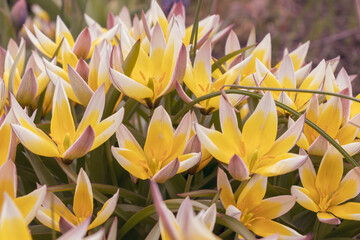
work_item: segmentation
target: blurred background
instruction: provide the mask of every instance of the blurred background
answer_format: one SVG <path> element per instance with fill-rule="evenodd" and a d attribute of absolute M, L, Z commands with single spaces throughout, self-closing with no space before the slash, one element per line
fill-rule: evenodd
<path fill-rule="evenodd" d="M 306 62 L 312 61 L 315 65 L 323 59 L 330 59 L 338 56 L 342 57 L 338 69 L 344 65 L 349 74 L 360 74 L 360 0 L 326 0 L 322 1 L 314 0 L 203 0 L 200 18 L 204 18 L 209 14 L 219 14 L 223 22 L 222 27 L 234 24 L 233 29 L 237 34 L 243 47 L 244 47 L 251 29 L 255 25 L 258 43 L 267 33 L 271 33 L 273 57 L 272 61 L 274 66 L 281 58 L 285 47 L 292 51 L 299 43 L 310 40 L 310 47 Z M 127 6 L 132 14 L 141 15 L 141 10 L 150 8 L 150 0 L 31 0 L 26 0 L 26 6 L 28 17 L 26 24 L 31 27 L 32 23 L 41 24 L 49 36 L 54 33 L 54 22 L 56 15 L 60 15 L 75 36 L 85 25 L 83 14 L 86 13 L 102 25 L 106 26 L 107 13 L 111 11 L 117 15 L 123 6 Z M 22 32 L 18 24 L 25 20 L 23 9 L 15 7 L 25 0 L 0 0 L 0 44 L 5 48 L 10 37 L 15 38 L 21 36 Z M 187 12 L 186 21 L 189 26 L 193 21 L 198 0 L 183 0 Z M 225 38 L 214 48 L 214 55 L 219 56 L 223 55 Z M 179 0 L 158 0 L 166 13 L 174 2 Z M 355 91 L 359 92 L 360 88 L 358 78 L 354 81 Z"/>

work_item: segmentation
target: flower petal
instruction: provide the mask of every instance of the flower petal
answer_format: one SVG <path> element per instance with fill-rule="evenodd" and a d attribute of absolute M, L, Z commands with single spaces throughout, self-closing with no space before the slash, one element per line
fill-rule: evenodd
<path fill-rule="evenodd" d="M 357 196 L 360 192 L 360 167 L 356 167 L 349 171 L 342 180 L 337 190 L 334 192 L 332 202 L 331 200 L 331 205 L 338 205 L 344 202 Z"/>
<path fill-rule="evenodd" d="M 331 196 L 338 187 L 340 183 L 343 173 L 343 156 L 331 145 L 322 159 L 321 163 L 319 167 L 316 179 L 315 184 L 320 194 L 328 195 Z"/>
<path fill-rule="evenodd" d="M 270 92 L 266 92 L 264 96 L 260 101 L 255 110 L 252 114 L 247 120 L 244 125 L 242 135 L 242 139 L 244 143 L 246 151 L 248 154 L 248 158 L 257 150 L 260 156 L 264 154 L 269 151 L 274 144 L 277 132 L 277 112 L 274 100 Z M 255 131 L 258 134 L 254 134 Z"/>
<path fill-rule="evenodd" d="M 273 156 L 265 157 L 264 158 L 259 160 L 259 166 L 253 171 L 256 173 L 260 174 L 264 176 L 275 176 L 284 174 L 293 171 L 297 169 L 301 166 L 303 165 L 307 158 L 307 156 L 300 155 L 291 153 L 283 153 L 285 154 L 281 154 L 274 157 Z"/>
<path fill-rule="evenodd" d="M 160 191 L 156 182 L 150 180 L 150 184 L 153 201 L 157 212 L 159 216 L 160 224 L 160 230 L 162 237 L 162 238 L 166 239 L 166 237 L 170 237 L 168 239 L 180 240 L 181 238 L 181 233 L 177 222 L 173 214 L 172 213 L 166 206 L 162 199 Z"/>
<path fill-rule="evenodd" d="M 42 138 L 42 137 L 35 133 L 22 126 L 13 124 L 11 125 L 17 137 L 24 146 L 32 152 L 38 155 L 49 157 L 60 157 L 60 154 L 58 149 L 54 142 L 49 138 L 47 139 Z"/>
<path fill-rule="evenodd" d="M 261 203 L 263 198 L 265 195 L 267 183 L 267 177 L 262 176 L 257 174 L 256 174 L 252 176 L 252 177 L 241 192 L 238 198 L 237 203 L 237 208 L 241 210 L 246 208 L 251 209 L 257 206 Z"/>
<path fill-rule="evenodd" d="M 144 147 L 144 151 L 148 159 L 154 159 L 158 161 L 166 160 L 164 159 L 170 155 L 173 148 L 174 141 L 174 137 L 171 120 L 168 114 L 162 106 L 158 106 L 155 110 L 150 122 Z M 165 149 L 164 146 L 168 146 Z"/>
<path fill-rule="evenodd" d="M 78 58 L 86 59 L 89 53 L 91 45 L 91 38 L 89 29 L 87 27 L 85 28 L 84 28 L 78 36 L 72 50 L 77 57 Z"/>
<path fill-rule="evenodd" d="M 328 211 L 340 218 L 350 220 L 354 220 L 359 221 L 360 219 L 360 203 L 356 202 L 349 202 L 344 204 L 336 206 L 333 206 L 329 208 L 328 207 Z"/>
<path fill-rule="evenodd" d="M 46 187 L 45 185 L 28 194 L 14 199 L 14 201 L 24 218 L 24 221 L 28 224 L 33 220 L 36 214 L 44 200 L 46 195 Z"/>
<path fill-rule="evenodd" d="M 82 105 L 87 106 L 91 98 L 94 93 L 79 73 L 76 72 L 72 67 L 73 66 L 68 65 L 68 69 L 69 80 L 73 90 L 77 98 L 80 102 Z"/>
<path fill-rule="evenodd" d="M 306 117 L 304 113 L 292 126 L 288 128 L 288 130 L 277 139 L 274 144 L 270 150 L 267 154 L 268 155 L 274 155 L 274 156 L 287 152 L 296 144 L 300 137 L 303 130 L 304 125 Z"/>
<path fill-rule="evenodd" d="M 257 235 L 264 237 L 270 236 L 274 234 L 279 234 L 279 239 L 287 240 L 294 239 L 300 240 L 301 239 L 307 239 L 307 236 L 304 236 L 298 233 L 294 230 L 286 226 L 271 220 L 267 219 L 257 219 L 251 223 L 251 227 L 248 228 L 255 233 Z"/>
<path fill-rule="evenodd" d="M 151 179 L 158 183 L 163 183 L 167 181 L 169 179 L 176 175 L 180 166 L 180 163 L 178 158 L 175 159 L 168 164 L 160 169 Z"/>
<path fill-rule="evenodd" d="M 245 163 L 244 162 L 239 156 L 235 154 L 230 160 L 228 166 L 228 170 L 231 176 L 235 179 L 239 181 L 247 180 L 249 177 L 249 170 Z"/>
<path fill-rule="evenodd" d="M 296 201 L 302 206 L 307 209 L 314 212 L 318 212 L 319 211 L 319 207 L 318 206 L 311 197 L 310 194 L 310 193 L 307 189 L 300 187 L 296 186 L 292 186 L 291 189 L 291 194 L 296 197 Z"/>
<path fill-rule="evenodd" d="M 260 205 L 249 211 L 254 212 L 254 216 L 258 216 L 260 218 L 273 219 L 281 216 L 286 213 L 293 207 L 296 202 L 296 198 L 295 196 L 287 195 L 280 195 L 282 196 L 278 196 L 265 199 L 261 201 Z"/>
<path fill-rule="evenodd" d="M 118 201 L 119 195 L 119 190 L 117 190 L 115 194 L 109 199 L 107 200 L 99 212 L 98 212 L 96 217 L 93 222 L 92 222 L 88 228 L 89 229 L 95 228 L 103 223 L 111 216 L 115 209 Z"/>
<path fill-rule="evenodd" d="M 73 210 L 77 218 L 84 219 L 88 218 L 88 217 L 92 216 L 93 210 L 93 194 L 91 184 L 89 179 L 87 175 L 83 169 L 81 168 L 77 179 L 77 183 L 75 191 L 73 206 Z"/>
<path fill-rule="evenodd" d="M 36 79 L 36 77 L 32 68 L 29 68 L 25 73 L 22 79 L 17 92 L 16 94 L 16 98 L 21 105 L 29 105 L 33 100 L 35 97 L 38 89 L 38 85 Z"/>
<path fill-rule="evenodd" d="M 89 125 L 84 131 L 80 137 L 64 152 L 62 157 L 65 162 L 69 161 L 70 159 L 70 162 L 75 159 L 83 156 L 89 152 L 92 147 L 95 137 L 95 133 L 92 127 Z"/>
<path fill-rule="evenodd" d="M 11 198 L 7 193 L 4 193 L 4 202 L 2 206 L 2 210 L 0 216 L 0 239 L 14 239 L 31 240 L 32 238 L 25 222 L 21 213 Z"/>
<path fill-rule="evenodd" d="M 50 129 L 52 139 L 59 145 L 63 145 L 66 135 L 72 142 L 75 134 L 75 127 L 73 118 L 71 112 L 70 107 L 67 96 L 63 87 L 60 80 L 56 86 L 53 99 L 52 114 Z M 67 149 L 63 149 L 63 151 L 65 150 Z"/>
<path fill-rule="evenodd" d="M 139 83 L 119 72 L 110 68 L 110 78 L 115 88 L 122 92 L 128 96 L 135 99 L 139 99 L 152 98 L 153 96 L 153 91 L 149 88 Z"/>
<path fill-rule="evenodd" d="M 221 127 L 223 134 L 228 137 L 231 141 L 237 142 L 241 142 L 241 133 L 238 126 L 238 121 L 234 110 L 232 105 L 227 101 L 225 99 L 222 95 L 220 101 L 219 115 Z"/>
<path fill-rule="evenodd" d="M 235 205 L 235 200 L 233 192 L 230 184 L 226 174 L 221 168 L 218 168 L 217 181 L 217 188 L 219 192 L 220 190 L 220 198 L 223 205 L 226 210 L 229 206 Z"/>
<path fill-rule="evenodd" d="M 317 219 L 318 217 L 319 221 L 327 224 L 338 225 L 342 222 L 336 217 L 332 214 L 327 212 L 318 212 L 317 215 Z"/>

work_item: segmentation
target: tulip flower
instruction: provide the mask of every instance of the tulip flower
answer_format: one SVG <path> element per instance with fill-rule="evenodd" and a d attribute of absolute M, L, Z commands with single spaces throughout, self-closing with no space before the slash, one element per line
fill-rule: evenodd
<path fill-rule="evenodd" d="M 4 192 L 12 200 L 17 207 L 22 216 L 22 220 L 27 224 L 28 224 L 32 221 L 44 200 L 46 193 L 46 186 L 43 186 L 35 190 L 24 196 L 16 197 L 17 189 L 17 176 L 16 167 L 12 160 L 7 160 L 0 168 L 0 206 L 4 207 L 6 200 L 4 196 Z M 9 209 L 1 208 L 0 211 L 2 215 L 4 210 L 5 212 Z"/>
<path fill-rule="evenodd" d="M 242 133 L 239 129 L 236 115 L 230 103 L 226 101 L 223 96 L 220 101 L 220 122 L 223 133 L 213 129 L 208 129 L 196 123 L 196 133 L 200 141 L 209 152 L 218 160 L 226 164 L 229 164 L 228 168 L 230 173 L 235 179 L 242 180 L 248 179 L 250 175 L 256 173 L 265 176 L 275 176 L 284 174 L 293 171 L 303 164 L 307 157 L 288 152 L 296 143 L 299 138 L 303 128 L 305 119 L 304 115 L 300 117 L 294 125 L 286 131 L 283 135 L 276 139 L 277 131 L 277 115 L 275 103 L 270 92 L 266 92 L 254 111 L 244 124 Z"/>
<path fill-rule="evenodd" d="M 115 26 L 109 31 L 104 34 L 99 35 L 91 34 L 89 28 L 85 28 L 79 35 L 75 42 L 71 33 L 59 16 L 58 15 L 56 22 L 55 43 L 51 40 L 44 34 L 40 31 L 36 25 L 33 26 L 35 34 L 35 36 L 31 31 L 25 27 L 26 32 L 29 38 L 36 48 L 42 52 L 46 56 L 50 58 L 54 57 L 55 52 L 61 43 L 61 50 L 58 52 L 57 59 L 63 66 L 66 71 L 67 68 L 67 63 L 74 67 L 80 57 L 86 59 L 91 56 L 95 46 L 102 42 L 103 40 L 110 41 L 113 39 L 119 27 L 118 25 Z M 96 37 L 94 40 L 94 36 Z"/>
<path fill-rule="evenodd" d="M 296 88 L 308 90 L 318 90 L 323 82 L 325 74 L 325 60 L 321 61 L 318 66 L 309 73 L 305 78 L 297 76 L 297 72 L 295 72 L 295 68 L 290 56 L 286 55 L 281 63 L 278 71 L 275 75 L 262 63 L 258 60 L 256 60 L 256 69 L 255 78 L 262 81 L 257 84 L 263 87 L 290 88 L 296 89 Z M 312 95 L 308 93 L 294 92 L 272 92 L 273 97 L 279 101 L 298 111 L 304 111 Z M 303 71 L 302 69 L 297 71 Z"/>
<path fill-rule="evenodd" d="M 19 46 L 12 40 L 9 43 L 8 49 L 5 56 L 4 63 L 4 69 L 3 78 L 6 86 L 9 91 L 14 94 L 18 102 L 22 105 L 28 105 L 37 97 L 41 94 L 47 85 L 49 81 L 49 79 L 45 71 L 44 65 L 41 59 L 36 52 L 33 52 L 28 61 L 24 70 L 25 52 L 25 41 L 22 39 Z M 13 67 L 16 67 L 15 73 L 10 80 L 11 71 Z M 24 71 L 24 74 L 21 73 Z"/>
<path fill-rule="evenodd" d="M 186 85 L 197 98 L 213 92 L 219 91 L 223 86 L 229 84 L 233 84 L 242 72 L 244 68 L 251 60 L 253 56 L 250 56 L 241 62 L 235 65 L 213 82 L 211 75 L 211 46 L 210 41 L 206 41 L 202 47 L 199 50 L 195 58 L 194 67 L 192 67 L 191 62 L 187 62 L 187 70 L 184 79 Z M 218 109 L 219 105 L 220 97 L 215 97 L 208 100 L 200 102 L 201 103 L 195 105 L 195 107 L 200 108 L 204 114 L 208 114 Z M 177 84 L 176 88 L 180 96 L 184 101 L 189 102 L 193 100 L 186 95 L 186 94 L 179 84 Z M 234 105 L 240 101 L 243 96 L 234 94 L 229 94 L 229 97 Z"/>
<path fill-rule="evenodd" d="M 160 231 L 162 239 L 184 240 L 187 239 L 192 240 L 201 239 L 205 239 L 209 240 L 214 239 L 221 239 L 212 233 L 215 224 L 216 216 L 216 205 L 212 204 L 207 210 L 201 210 L 197 216 L 195 216 L 192 206 L 191 200 L 187 197 L 181 204 L 178 210 L 177 216 L 176 218 L 170 210 L 166 206 L 162 199 L 160 191 L 156 183 L 151 180 L 151 190 L 153 199 L 157 212 L 159 216 L 160 227 Z"/>
<path fill-rule="evenodd" d="M 24 219 L 22 214 L 10 196 L 6 192 L 1 196 L 4 200 L 1 206 L 2 210 L 0 216 L 0 239 L 12 239 L 31 240 L 32 238 L 30 232 Z"/>
<path fill-rule="evenodd" d="M 343 174 L 343 156 L 332 146 L 328 148 L 328 149 L 322 159 L 316 175 L 314 167 L 310 159 L 308 159 L 304 165 L 299 168 L 299 174 L 303 187 L 296 186 L 292 186 L 291 193 L 296 198 L 298 203 L 305 208 L 316 213 L 319 221 L 330 224 L 340 224 L 339 218 L 351 220 L 360 220 L 360 203 L 354 202 L 345 202 L 357 196 L 360 192 L 360 168 L 358 167 L 351 170 L 342 178 Z"/>
<path fill-rule="evenodd" d="M 272 220 L 272 219 L 277 218 L 288 212 L 294 205 L 296 201 L 296 197 L 289 195 L 284 195 L 263 199 L 266 193 L 267 177 L 256 174 L 247 182 L 240 194 L 236 200 L 225 172 L 219 168 L 217 182 L 220 193 L 220 197 L 222 204 L 226 210 L 226 214 L 233 217 L 238 220 L 254 233 L 262 237 L 267 237 L 275 234 L 279 234 L 279 239 L 306 239 L 306 236 L 301 235 L 292 229 L 286 226 Z"/>
<path fill-rule="evenodd" d="M 200 161 L 201 153 L 184 153 L 185 148 L 190 135 L 191 125 L 191 116 L 190 112 L 185 115 L 174 133 L 173 130 L 171 120 L 164 107 L 160 106 L 156 108 L 149 124 L 145 145 L 143 150 L 130 132 L 124 125 L 120 125 L 116 133 L 119 146 L 118 148 L 114 147 L 111 148 L 113 155 L 122 167 L 134 176 L 143 180 L 150 178 L 159 183 L 162 183 L 177 174 L 185 171 L 194 166 Z"/>
<path fill-rule="evenodd" d="M 131 74 L 129 77 L 113 69 L 110 69 L 111 80 L 115 87 L 126 95 L 137 100 L 149 108 L 155 108 L 159 103 L 160 98 L 167 93 L 175 88 L 175 84 L 177 81 L 181 81 L 185 73 L 186 65 L 186 50 L 177 37 L 176 31 L 172 31 L 167 44 L 159 23 L 154 28 L 151 39 L 150 53 L 149 57 L 146 52 L 141 48 L 137 61 Z"/>
<path fill-rule="evenodd" d="M 63 232 L 72 228 L 80 224 L 93 215 L 93 194 L 90 181 L 87 175 L 83 169 L 81 168 L 78 176 L 72 208 L 73 212 L 68 209 L 55 194 L 48 192 L 42 205 L 36 216 L 41 223 L 50 228 L 54 228 L 57 231 Z M 89 230 L 103 224 L 111 215 L 115 209 L 119 194 L 118 190 L 111 198 L 107 200 L 92 222 L 87 228 Z"/>
<path fill-rule="evenodd" d="M 12 105 L 15 114 L 20 125 L 12 124 L 12 128 L 20 141 L 24 146 L 34 153 L 43 156 L 61 158 L 65 163 L 70 164 L 72 160 L 84 156 L 85 154 L 103 144 L 106 140 L 112 136 L 122 121 L 124 111 L 122 108 L 116 113 L 100 122 L 105 103 L 105 91 L 104 86 L 100 87 L 94 94 L 91 99 L 81 121 L 76 130 L 69 103 L 64 89 L 60 81 L 56 86 L 53 99 L 52 116 L 50 126 L 50 137 L 41 130 L 37 128 L 33 122 L 20 107 L 14 98 L 12 98 Z"/>
<path fill-rule="evenodd" d="M 357 154 L 360 150 L 360 142 L 356 141 L 355 139 L 360 129 L 352 124 L 360 124 L 360 114 L 356 115 L 343 125 L 342 126 L 343 118 L 343 111 L 342 100 L 337 97 L 333 97 L 325 103 L 319 105 L 318 97 L 315 94 L 311 99 L 307 108 L 307 118 L 315 123 L 319 127 L 325 131 L 329 136 L 338 141 L 341 146 L 351 155 Z M 328 142 L 315 130 L 309 126 L 304 126 L 304 131 L 298 143 L 298 146 L 306 150 L 311 155 L 323 156 L 328 148 Z M 293 124 L 290 119 L 289 126 Z"/>

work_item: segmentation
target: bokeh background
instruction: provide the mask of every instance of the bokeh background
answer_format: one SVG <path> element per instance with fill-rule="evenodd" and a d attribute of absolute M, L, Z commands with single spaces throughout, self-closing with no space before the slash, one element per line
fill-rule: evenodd
<path fill-rule="evenodd" d="M 360 0 L 354 0 L 240 0 L 204 0 L 200 15 L 201 19 L 209 14 L 219 14 L 223 22 L 223 26 L 234 24 L 233 29 L 237 34 L 242 45 L 245 45 L 251 29 L 254 25 L 256 29 L 257 42 L 261 40 L 267 33 L 271 33 L 272 41 L 273 60 L 274 65 L 282 57 L 285 47 L 292 51 L 299 43 L 310 40 L 310 47 L 307 60 L 316 64 L 323 59 L 331 59 L 340 55 L 341 59 L 339 69 L 344 66 L 349 74 L 360 74 Z M 106 18 L 109 11 L 117 15 L 124 5 L 128 7 L 132 14 L 141 14 L 141 9 L 148 9 L 150 5 L 150 0 L 30 0 L 26 0 L 29 18 L 41 15 L 38 10 L 37 5 L 47 12 L 50 23 L 40 22 L 45 28 L 49 28 L 48 34 L 51 35 L 53 26 L 51 22 L 55 20 L 56 15 L 60 15 L 76 36 L 85 25 L 83 14 L 86 13 L 106 27 Z M 0 44 L 5 48 L 10 37 L 19 37 L 22 33 L 21 29 L 16 29 L 11 11 L 17 0 L 0 0 Z M 193 21 L 198 0 L 183 0 L 186 7 L 187 15 L 186 21 L 189 26 Z M 214 56 L 223 54 L 224 40 L 215 45 Z M 175 0 L 158 0 L 166 12 Z M 360 92 L 360 82 L 358 78 L 353 81 L 355 93 Z M 12 12 L 15 18 L 21 18 L 21 14 Z M 28 18 L 27 24 L 33 24 Z"/>

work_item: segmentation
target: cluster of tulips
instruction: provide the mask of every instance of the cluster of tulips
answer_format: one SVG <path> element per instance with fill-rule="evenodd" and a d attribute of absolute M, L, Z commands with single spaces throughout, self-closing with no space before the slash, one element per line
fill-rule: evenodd
<path fill-rule="evenodd" d="M 11 39 L 6 49 L 0 49 L 0 239 L 37 239 L 39 232 L 51 229 L 48 233 L 55 239 L 109 239 L 144 236 L 151 239 L 199 239 L 233 238 L 248 239 L 309 239 L 348 228 L 358 229 L 359 225 L 347 220 L 360 220 L 360 203 L 355 200 L 360 191 L 360 169 L 354 157 L 360 152 L 360 99 L 352 97 L 352 77 L 343 69 L 335 74 L 340 59 L 323 60 L 315 67 L 305 61 L 309 45 L 309 41 L 290 52 L 285 50 L 282 60 L 274 66 L 271 62 L 271 38 L 269 33 L 256 45 L 255 32 L 251 32 L 246 48 L 241 48 L 236 34 L 228 27 L 221 30 L 219 16 L 213 15 L 200 20 L 197 15 L 192 26 L 185 28 L 185 9 L 181 2 L 175 3 L 167 17 L 156 1 L 152 1 L 150 9 L 131 20 L 129 12 L 125 7 L 118 15 L 109 14 L 106 29 L 88 16 L 84 16 L 88 26 L 75 39 L 59 16 L 56 20 L 55 40 L 49 39 L 35 24 L 32 30 L 25 28 L 28 38 L 35 49 L 27 53 L 24 38 L 18 44 Z M 224 57 L 219 58 L 212 57 L 212 47 L 221 39 L 226 40 Z"/>

